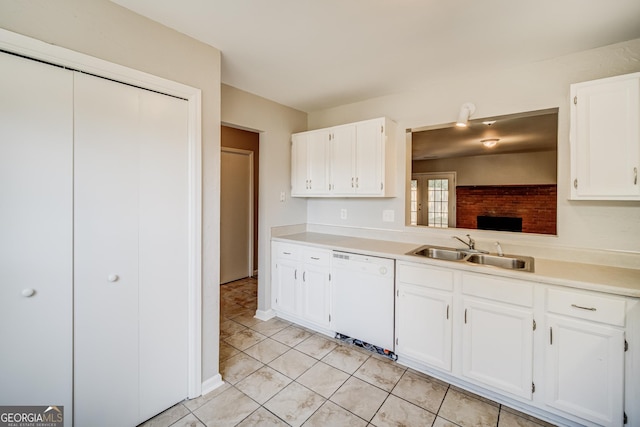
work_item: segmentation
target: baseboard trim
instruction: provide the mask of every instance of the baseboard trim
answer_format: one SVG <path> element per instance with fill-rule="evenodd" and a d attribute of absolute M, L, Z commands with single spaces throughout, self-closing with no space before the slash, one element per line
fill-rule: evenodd
<path fill-rule="evenodd" d="M 263 310 L 256 310 L 256 313 L 254 317 L 260 320 L 265 321 L 269 320 L 275 317 L 276 315 L 275 311 L 271 309 L 265 311 Z"/>
<path fill-rule="evenodd" d="M 216 375 L 204 381 L 201 386 L 202 390 L 202 395 L 204 395 L 222 386 L 224 383 L 220 374 L 216 374 Z"/>

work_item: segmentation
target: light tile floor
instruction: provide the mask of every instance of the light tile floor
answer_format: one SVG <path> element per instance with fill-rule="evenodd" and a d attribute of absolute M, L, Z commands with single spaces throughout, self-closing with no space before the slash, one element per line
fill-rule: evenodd
<path fill-rule="evenodd" d="M 400 365 L 388 359 L 277 318 L 264 322 L 253 318 L 257 307 L 257 284 L 255 279 L 248 278 L 221 286 L 220 369 L 225 384 L 207 395 L 178 404 L 143 424 L 144 427 L 301 426 L 336 427 L 340 426 L 477 427 L 537 427 L 549 424 Z"/>

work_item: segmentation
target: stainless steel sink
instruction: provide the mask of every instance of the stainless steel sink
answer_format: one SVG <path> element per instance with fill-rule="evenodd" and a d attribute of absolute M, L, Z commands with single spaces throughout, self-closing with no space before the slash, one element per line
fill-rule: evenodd
<path fill-rule="evenodd" d="M 412 255 L 423 256 L 429 258 L 442 260 L 455 261 L 462 260 L 465 258 L 466 254 L 453 248 L 449 248 L 433 246 L 424 246 L 415 250 L 410 253 Z"/>
<path fill-rule="evenodd" d="M 449 261 L 462 262 L 485 266 L 491 266 L 504 269 L 532 272 L 534 271 L 534 260 L 532 257 L 508 255 L 496 255 L 452 248 L 426 245 L 418 248 L 408 253 L 408 255 L 414 255 L 433 259 Z"/>
<path fill-rule="evenodd" d="M 533 258 L 521 256 L 513 256 L 507 255 L 501 256 L 486 254 L 470 254 L 465 260 L 465 261 L 476 264 L 493 266 L 506 269 L 528 271 L 533 271 L 533 264 L 534 266 Z"/>

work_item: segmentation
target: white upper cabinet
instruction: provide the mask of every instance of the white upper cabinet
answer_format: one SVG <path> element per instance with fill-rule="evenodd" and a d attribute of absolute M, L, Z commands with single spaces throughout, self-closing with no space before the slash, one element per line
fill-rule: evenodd
<path fill-rule="evenodd" d="M 384 118 L 375 119 L 329 128 L 300 133 L 292 135 L 292 196 L 296 197 L 393 197 L 395 188 L 395 150 L 394 137 L 395 127 L 393 122 Z"/>
<path fill-rule="evenodd" d="M 356 166 L 355 158 L 356 154 L 356 127 L 352 125 L 347 125 L 338 127 L 332 129 L 330 139 L 330 163 L 331 167 L 330 186 L 330 193 L 335 196 L 348 196 L 353 195 L 356 191 L 356 174 L 355 170 Z"/>
<path fill-rule="evenodd" d="M 571 85 L 571 125 L 570 136 L 571 158 L 571 200 L 640 200 L 640 184 L 638 180 L 640 165 L 640 72 L 626 75 L 575 84 Z"/>
<path fill-rule="evenodd" d="M 306 197 L 326 194 L 329 190 L 328 158 L 329 152 L 328 142 L 330 133 L 326 130 L 314 132 L 306 132 L 292 136 L 292 196 Z"/>

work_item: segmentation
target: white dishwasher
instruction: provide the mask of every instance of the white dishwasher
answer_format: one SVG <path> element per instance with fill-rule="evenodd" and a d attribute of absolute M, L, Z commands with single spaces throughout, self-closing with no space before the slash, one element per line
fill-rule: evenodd
<path fill-rule="evenodd" d="M 394 289 L 395 283 L 394 276 L 395 261 L 391 259 L 349 253 L 345 252 L 333 251 L 331 274 L 332 291 L 331 322 L 331 329 L 343 335 L 360 340 L 389 351 L 394 351 Z"/>

